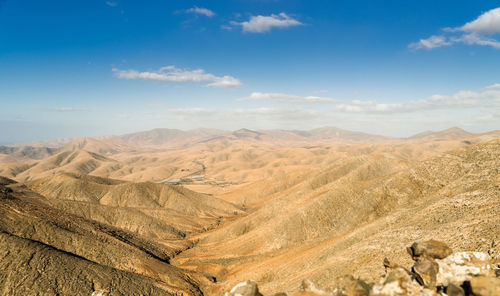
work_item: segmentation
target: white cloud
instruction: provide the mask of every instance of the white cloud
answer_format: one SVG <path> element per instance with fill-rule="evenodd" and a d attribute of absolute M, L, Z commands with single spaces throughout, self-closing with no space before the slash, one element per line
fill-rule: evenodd
<path fill-rule="evenodd" d="M 494 39 L 485 37 L 473 32 L 474 33 L 464 34 L 460 37 L 456 37 L 451 39 L 455 42 L 460 42 L 469 45 L 473 45 L 490 46 L 495 48 L 500 49 L 500 41 L 498 41 Z"/>
<path fill-rule="evenodd" d="M 329 125 L 351 130 L 359 130 L 370 133 L 401 136 L 407 136 L 425 130 L 437 130 L 456 126 L 467 127 L 469 131 L 481 132 L 498 129 L 500 121 L 500 84 L 494 84 L 476 91 L 460 91 L 447 95 L 434 95 L 424 99 L 404 101 L 395 103 L 382 103 L 374 101 L 348 100 L 335 100 L 326 105 L 301 105 L 265 106 L 266 101 L 259 101 L 264 104 L 259 108 L 238 108 L 224 109 L 217 107 L 182 108 L 168 109 L 163 114 L 158 106 L 154 107 L 157 112 L 164 116 L 148 120 L 154 120 L 156 126 L 170 126 L 182 128 L 194 128 L 202 126 L 232 130 L 244 127 L 252 129 L 270 129 L 274 128 L 289 129 L 306 129 Z M 289 95 L 293 100 L 306 97 Z M 290 101 L 278 101 L 287 103 Z"/>
<path fill-rule="evenodd" d="M 327 103 L 333 106 L 332 110 L 336 112 L 351 113 L 378 114 L 387 114 L 404 113 L 433 110 L 450 109 L 477 108 L 500 108 L 500 84 L 495 84 L 485 88 L 478 92 L 463 90 L 451 95 L 434 95 L 425 99 L 417 100 L 413 100 L 397 103 L 378 103 L 374 101 L 350 100 L 340 100 L 336 99 L 311 96 L 299 96 L 286 94 L 272 93 L 264 93 L 254 92 L 248 97 L 237 99 L 241 101 L 251 100 L 256 101 L 272 101 L 301 104 L 306 103 Z"/>
<path fill-rule="evenodd" d="M 469 91 L 460 91 L 452 95 L 434 95 L 428 98 L 420 100 L 415 100 L 398 103 L 385 104 L 377 103 L 373 101 L 358 101 L 356 100 L 339 104 L 334 107 L 334 110 L 338 111 L 354 113 L 401 113 L 445 109 L 476 108 L 496 108 L 500 107 L 500 89 L 497 85 L 493 85 L 479 92 Z"/>
<path fill-rule="evenodd" d="M 444 46 L 447 46 L 452 44 L 451 42 L 447 41 L 445 36 L 438 36 L 434 35 L 426 39 L 420 39 L 418 42 L 409 44 L 409 47 L 415 49 L 432 49 Z"/>
<path fill-rule="evenodd" d="M 336 102 L 336 99 L 314 96 L 300 96 L 287 94 L 275 93 L 267 93 L 253 92 L 250 96 L 238 99 L 240 101 L 272 101 L 292 103 L 329 103 Z"/>
<path fill-rule="evenodd" d="M 104 2 L 107 3 L 105 4 L 112 7 L 116 7 L 118 4 L 117 2 L 109 1 Z"/>
<path fill-rule="evenodd" d="M 274 108 L 260 107 L 262 108 L 239 109 L 221 110 L 206 108 L 184 108 L 168 109 L 169 113 L 183 120 L 190 120 L 223 121 L 227 123 L 232 123 L 240 121 L 269 120 L 284 121 L 292 120 L 313 119 L 317 118 L 320 112 L 312 109 L 294 108 Z"/>
<path fill-rule="evenodd" d="M 301 25 L 303 24 L 283 12 L 277 15 L 272 13 L 270 16 L 256 15 L 258 16 L 251 16 L 248 21 L 240 22 L 232 21 L 231 24 L 236 25 L 242 26 L 243 32 L 258 33 L 262 33 L 267 32 L 274 28 L 284 28 Z"/>
<path fill-rule="evenodd" d="M 88 109 L 87 108 L 83 108 L 65 107 L 55 107 L 57 108 L 52 108 L 48 109 L 51 111 L 58 112 L 73 112 L 84 111 L 88 111 Z"/>
<path fill-rule="evenodd" d="M 241 85 L 241 82 L 237 79 L 233 77 L 225 75 L 226 76 L 220 77 L 214 77 L 213 82 L 208 84 L 206 85 L 210 87 L 225 88 L 236 87 Z"/>
<path fill-rule="evenodd" d="M 141 72 L 134 70 L 121 70 L 114 68 L 112 70 L 115 74 L 115 76 L 121 79 L 139 79 L 174 82 L 210 82 L 205 86 L 212 87 L 222 88 L 237 87 L 242 83 L 237 79 L 231 76 L 226 75 L 221 77 L 208 73 L 201 69 L 192 70 L 180 69 L 172 66 L 161 67 L 158 71 L 148 72 Z"/>
<path fill-rule="evenodd" d="M 500 34 L 500 7 L 487 11 L 474 20 L 462 26 L 454 28 L 444 28 L 443 30 L 448 36 L 444 35 L 434 36 L 410 44 L 409 47 L 415 49 L 426 49 L 428 50 L 458 43 L 469 45 L 489 46 L 500 50 L 500 41 L 490 37 L 485 37 L 484 35 Z"/>
<path fill-rule="evenodd" d="M 491 34 L 500 33 L 500 6 L 487 12 L 481 15 L 473 21 L 467 23 L 459 29 L 468 32 L 472 32 L 486 34 Z"/>
<path fill-rule="evenodd" d="M 188 13 L 192 13 L 204 15 L 208 17 L 212 17 L 215 16 L 215 12 L 214 12 L 211 10 L 206 8 L 202 8 L 195 6 L 194 7 L 186 10 L 185 12 Z"/>
<path fill-rule="evenodd" d="M 218 111 L 214 109 L 199 108 L 197 107 L 195 108 L 176 108 L 168 109 L 168 112 L 179 116 L 190 116 L 209 115 L 214 114 Z"/>

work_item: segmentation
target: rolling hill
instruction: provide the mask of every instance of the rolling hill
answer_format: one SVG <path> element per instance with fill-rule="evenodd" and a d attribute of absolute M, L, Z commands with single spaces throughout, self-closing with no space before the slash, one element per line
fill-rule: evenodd
<path fill-rule="evenodd" d="M 388 253 L 398 262 L 405 262 L 404 252 L 393 253 L 413 241 L 439 237 L 457 249 L 487 249 L 500 232 L 495 226 L 499 223 L 500 195 L 499 180 L 500 140 L 468 146 L 401 170 L 393 169 L 383 160 L 362 160 L 346 163 L 344 167 L 336 165 L 325 171 L 323 176 L 314 175 L 283 191 L 269 203 L 245 217 L 211 232 L 197 236 L 198 244 L 175 258 L 174 264 L 211 274 L 223 280 L 222 284 L 213 288 L 212 292 L 228 290 L 237 283 L 251 278 L 258 281 L 263 292 L 283 291 L 290 292 L 298 291 L 302 279 L 311 279 L 326 288 L 333 287 L 336 276 L 344 274 L 352 274 L 366 278 L 372 277 L 374 269 L 383 272 L 381 263 L 384 255 Z"/>
<path fill-rule="evenodd" d="M 12 154 L 2 154 L 4 161 L 0 165 L 2 204 L 0 216 L 1 242 L 10 249 L 0 248 L 0 264 L 8 273 L 0 273 L 4 291 L 16 291 L 18 281 L 41 288 L 35 281 L 40 265 L 48 272 L 41 282 L 55 288 L 54 293 L 79 294 L 76 283 L 64 285 L 54 278 L 58 272 L 68 274 L 61 282 L 75 280 L 86 294 L 102 289 L 124 292 L 121 288 L 149 294 L 221 295 L 239 282 L 255 279 L 264 295 L 282 291 L 292 294 L 300 290 L 301 280 L 310 279 L 322 289 L 333 289 L 344 273 L 374 281 L 383 271 L 382 259 L 388 255 L 392 261 L 405 265 L 411 263 L 403 248 L 415 241 L 438 238 L 457 250 L 489 250 L 492 241 L 498 238 L 500 182 L 499 168 L 500 134 L 496 131 L 476 135 L 456 128 L 439 132 L 425 133 L 406 139 L 387 138 L 328 127 L 309 131 L 263 130 L 242 129 L 232 132 L 205 129 L 186 131 L 160 129 L 134 134 L 75 140 L 59 148 L 61 152 L 38 159 Z M 9 256 L 9 249 L 18 251 L 20 256 Z M 16 273 L 17 268 L 28 275 L 23 277 Z"/>
<path fill-rule="evenodd" d="M 209 282 L 204 276 L 177 268 L 167 263 L 173 254 L 165 247 L 109 225 L 103 224 L 61 211 L 44 204 L 39 200 L 26 197 L 18 193 L 9 193 L 4 187 L 0 187 L 0 239 L 1 243 L 0 254 L 0 288 L 6 294 L 19 294 L 30 295 L 41 292 L 51 294 L 90 295 L 95 292 L 104 291 L 112 295 L 124 293 L 159 295 L 203 295 L 199 287 Z"/>

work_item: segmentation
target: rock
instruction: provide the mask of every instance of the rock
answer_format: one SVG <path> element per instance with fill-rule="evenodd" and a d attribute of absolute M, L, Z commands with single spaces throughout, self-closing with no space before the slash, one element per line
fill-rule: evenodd
<path fill-rule="evenodd" d="M 369 295 L 399 296 L 414 296 L 433 295 L 437 295 L 433 291 L 424 288 L 414 281 L 405 269 L 401 268 L 397 268 L 389 272 L 386 276 L 380 283 L 373 286 Z"/>
<path fill-rule="evenodd" d="M 383 261 L 383 265 L 386 273 L 390 270 L 395 269 L 401 267 L 399 264 L 395 263 L 387 258 L 386 256 Z"/>
<path fill-rule="evenodd" d="M 498 244 L 497 243 L 495 240 L 492 240 L 490 247 L 487 252 L 488 252 L 488 253 L 491 257 L 495 257 L 496 253 L 496 248 Z"/>
<path fill-rule="evenodd" d="M 259 292 L 257 284 L 252 280 L 247 280 L 249 281 L 239 283 L 232 288 L 230 292 L 226 292 L 224 296 L 264 296 Z"/>
<path fill-rule="evenodd" d="M 371 290 L 371 286 L 361 279 L 357 279 L 351 276 L 346 276 L 337 281 L 336 295 L 349 296 L 368 296 Z"/>
<path fill-rule="evenodd" d="M 437 285 L 447 286 L 452 283 L 460 286 L 465 281 L 469 280 L 474 276 L 483 275 L 487 276 L 495 274 L 489 263 L 490 259 L 488 254 L 480 252 L 457 252 L 441 260 L 436 260 L 439 266 L 439 271 L 437 275 L 436 282 Z"/>
<path fill-rule="evenodd" d="M 500 295 L 500 279 L 493 277 L 489 277 L 481 276 L 479 277 L 475 277 L 470 280 L 470 284 L 471 290 L 473 295 L 478 296 L 496 296 Z"/>
<path fill-rule="evenodd" d="M 449 296 L 465 296 L 465 291 L 461 287 L 454 284 L 451 284 L 446 287 L 446 295 Z"/>
<path fill-rule="evenodd" d="M 427 256 L 431 258 L 438 259 L 443 259 L 452 254 L 452 249 L 448 247 L 445 243 L 434 240 L 431 240 L 423 242 L 416 242 L 412 244 L 412 246 L 407 248 L 408 253 L 411 255 L 414 260 L 422 256 Z"/>
<path fill-rule="evenodd" d="M 439 265 L 433 260 L 429 258 L 422 258 L 413 265 L 412 270 L 413 274 L 414 272 L 415 277 L 420 284 L 426 287 L 434 288 L 436 285 L 436 281 L 437 275 L 439 271 Z"/>
<path fill-rule="evenodd" d="M 109 295 L 109 291 L 107 290 L 97 290 L 93 292 L 91 296 L 107 296 Z"/>
<path fill-rule="evenodd" d="M 410 276 L 406 270 L 402 268 L 398 268 L 389 272 L 386 276 L 383 283 L 386 284 L 396 281 L 401 281 L 399 280 L 403 279 L 407 281 L 411 281 L 412 280 Z"/>
<path fill-rule="evenodd" d="M 314 283 L 307 279 L 305 279 L 304 281 L 303 279 L 301 286 L 301 290 L 305 292 L 309 292 L 313 294 L 310 295 L 326 295 L 330 294 L 325 291 L 318 289 L 314 284 Z"/>

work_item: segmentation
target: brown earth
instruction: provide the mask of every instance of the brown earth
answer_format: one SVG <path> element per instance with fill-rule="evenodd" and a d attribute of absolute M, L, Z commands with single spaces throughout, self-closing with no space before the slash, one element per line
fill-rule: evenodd
<path fill-rule="evenodd" d="M 33 285 L 43 270 L 43 285 L 35 285 L 37 292 L 48 286 L 61 294 L 88 295 L 100 289 L 126 294 L 165 292 L 191 294 L 220 295 L 239 282 L 254 278 L 264 294 L 299 291 L 302 280 L 309 279 L 326 291 L 333 289 L 344 273 L 375 281 L 383 272 L 382 258 L 388 256 L 400 265 L 411 263 L 403 248 L 418 240 L 439 239 L 454 249 L 487 251 L 493 240 L 499 240 L 500 206 L 500 132 L 474 134 L 455 128 L 439 132 L 426 132 L 403 140 L 330 128 L 306 131 L 263 130 L 255 131 L 243 129 L 233 132 L 203 129 L 188 131 L 162 129 L 126 135 L 65 141 L 50 155 L 0 154 L 0 174 L 13 180 L 2 178 L 0 263 L 2 267 L 0 280 L 6 279 L 0 289 L 9 295 Z"/>

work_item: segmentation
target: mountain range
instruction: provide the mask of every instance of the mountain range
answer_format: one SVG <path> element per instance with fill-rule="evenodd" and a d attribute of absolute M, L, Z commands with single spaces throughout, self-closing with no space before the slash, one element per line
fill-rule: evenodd
<path fill-rule="evenodd" d="M 207 129 L 187 131 L 161 129 L 124 135 L 57 141 L 58 145 L 45 147 L 40 143 L 0 147 L 0 290 L 7 294 L 119 295 L 123 294 L 172 295 L 222 295 L 240 282 L 253 278 L 266 296 L 283 291 L 292 295 L 300 290 L 302 280 L 310 280 L 326 291 L 334 289 L 345 273 L 369 280 L 376 280 L 385 268 L 381 263 L 386 255 L 402 266 L 412 261 L 402 250 L 413 241 L 439 238 L 454 249 L 487 251 L 500 236 L 500 200 L 500 131 L 473 134 L 457 128 L 436 132 L 426 132 L 402 139 L 371 135 L 334 128 L 320 128 L 308 131 L 284 130 L 239 130 L 231 132 Z"/>

